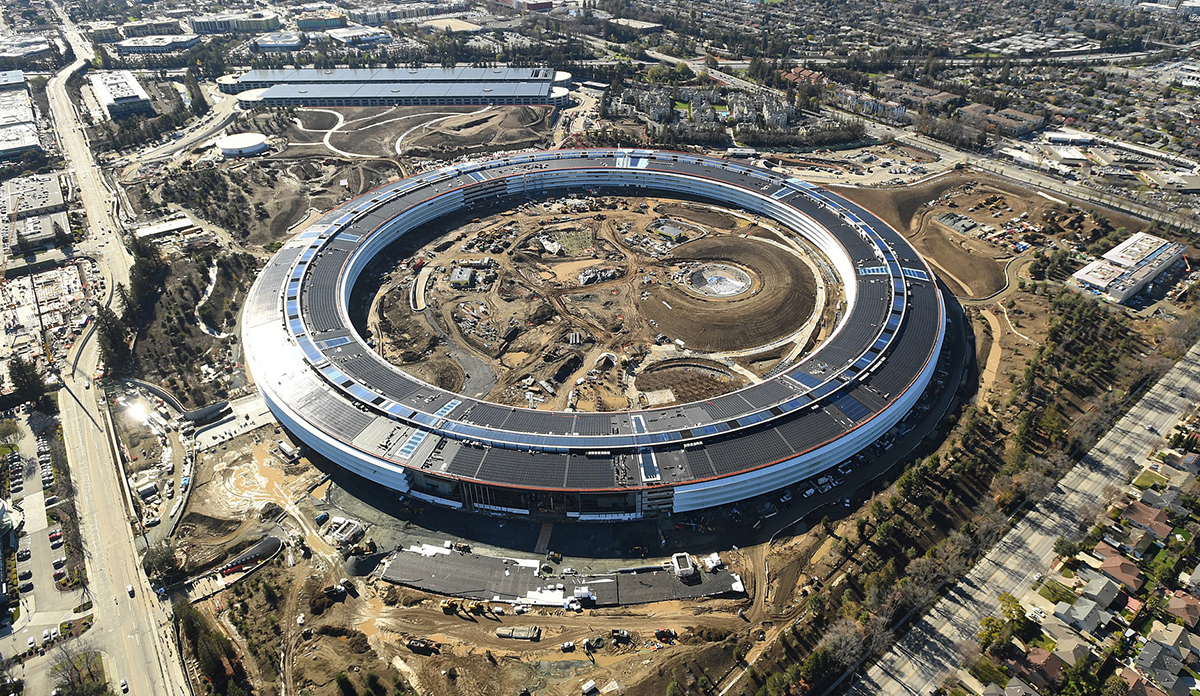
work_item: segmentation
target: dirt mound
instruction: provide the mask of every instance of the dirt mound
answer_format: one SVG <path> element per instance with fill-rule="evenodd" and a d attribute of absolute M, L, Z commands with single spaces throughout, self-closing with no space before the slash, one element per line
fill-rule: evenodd
<path fill-rule="evenodd" d="M 655 212 L 665 215 L 679 218 L 700 224 L 721 229 L 734 229 L 738 223 L 738 219 L 732 215 L 717 211 L 703 209 L 688 205 L 670 203 L 657 206 Z"/>
<path fill-rule="evenodd" d="M 916 186 L 890 189 L 874 189 L 850 187 L 829 186 L 831 190 L 865 207 L 902 233 L 910 231 L 914 216 L 923 204 L 940 196 L 947 191 L 961 185 L 967 181 L 977 177 L 964 174 L 950 174 Z"/>
<path fill-rule="evenodd" d="M 192 511 L 187 513 L 181 522 L 179 536 L 189 536 L 195 538 L 211 537 L 216 538 L 226 537 L 238 529 L 243 523 L 237 520 L 213 518 L 203 514 Z"/>
<path fill-rule="evenodd" d="M 1005 283 L 1005 276 L 1002 264 L 993 258 L 997 250 L 981 244 L 971 244 L 960 237 L 955 238 L 952 233 L 927 225 L 912 241 L 916 249 L 935 266 L 935 270 L 956 295 L 968 297 L 986 297 L 1002 289 Z"/>
<path fill-rule="evenodd" d="M 314 111 L 301 109 L 296 111 L 296 118 L 299 119 L 304 128 L 311 130 L 326 130 L 334 127 L 337 122 L 337 118 L 334 113 L 323 111 Z"/>
<path fill-rule="evenodd" d="M 670 389 L 675 397 L 675 401 L 683 403 L 707 399 L 745 386 L 747 379 L 740 375 L 732 375 L 722 366 L 716 364 L 708 365 L 700 361 L 670 361 L 657 365 L 653 365 L 637 377 L 635 384 L 640 391 L 648 392 Z"/>
<path fill-rule="evenodd" d="M 1006 283 L 1003 262 L 996 259 L 999 250 L 982 242 L 964 237 L 932 224 L 927 211 L 920 212 L 923 205 L 977 177 L 959 173 L 952 173 L 920 186 L 891 189 L 865 189 L 846 187 L 830 187 L 839 193 L 867 208 L 911 239 L 914 246 L 930 263 L 938 275 L 954 294 L 961 297 L 987 297 L 1002 289 Z"/>
<path fill-rule="evenodd" d="M 682 339 L 688 348 L 709 351 L 726 351 L 760 345 L 786 335 L 797 329 L 813 312 L 815 300 L 815 280 L 811 271 L 800 259 L 770 244 L 750 239 L 723 237 L 709 237 L 682 245 L 675 250 L 674 257 L 683 259 L 728 261 L 750 269 L 758 276 L 755 293 L 730 300 L 715 301 L 690 295 L 677 288 L 653 285 L 646 299 L 639 301 L 638 306 L 643 315 L 656 322 L 662 332 L 673 339 Z"/>
<path fill-rule="evenodd" d="M 547 119 L 550 109 L 525 106 L 513 107 L 502 107 L 483 112 L 476 112 L 453 117 L 430 125 L 426 129 L 409 135 L 404 142 L 405 148 L 414 152 L 441 152 L 454 150 L 481 151 L 496 149 L 531 146 L 542 142 L 549 133 Z"/>

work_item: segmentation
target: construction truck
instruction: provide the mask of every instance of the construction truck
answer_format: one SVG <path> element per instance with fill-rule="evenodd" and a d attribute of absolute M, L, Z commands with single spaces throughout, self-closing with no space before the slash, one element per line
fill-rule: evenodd
<path fill-rule="evenodd" d="M 425 654 L 429 654 L 438 652 L 438 644 L 429 640 L 421 638 L 409 638 L 405 641 L 405 645 L 413 652 Z"/>
<path fill-rule="evenodd" d="M 457 614 L 459 607 L 458 601 L 447 599 L 443 599 L 440 603 L 440 607 L 445 614 Z"/>

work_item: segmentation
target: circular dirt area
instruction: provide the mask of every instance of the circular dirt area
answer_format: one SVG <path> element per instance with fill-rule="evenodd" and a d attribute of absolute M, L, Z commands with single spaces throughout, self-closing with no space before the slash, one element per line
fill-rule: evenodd
<path fill-rule="evenodd" d="M 750 291 L 752 286 L 752 279 L 746 271 L 728 264 L 714 263 L 707 263 L 687 273 L 686 280 L 686 287 L 690 290 L 703 297 L 729 299 L 742 295 Z"/>
<path fill-rule="evenodd" d="M 773 244 L 752 238 L 713 236 L 686 243 L 676 248 L 672 254 L 679 260 L 694 260 L 749 269 L 760 281 L 756 293 L 745 293 L 729 298 L 708 298 L 695 295 L 678 286 L 653 285 L 638 306 L 642 314 L 655 322 L 664 335 L 684 341 L 687 348 L 706 351 L 725 351 L 743 349 L 768 343 L 796 331 L 813 313 L 816 291 L 816 281 L 809 267 L 793 254 Z"/>

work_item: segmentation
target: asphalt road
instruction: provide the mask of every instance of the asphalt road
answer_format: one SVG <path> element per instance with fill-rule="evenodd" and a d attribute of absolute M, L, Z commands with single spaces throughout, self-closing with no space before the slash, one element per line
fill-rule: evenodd
<path fill-rule="evenodd" d="M 959 667 L 957 647 L 967 640 L 974 640 L 982 618 L 998 613 L 999 595 L 1007 591 L 1019 596 L 1032 585 L 1034 573 L 1045 572 L 1053 558 L 1053 542 L 1061 535 L 1075 532 L 1078 526 L 1077 512 L 1086 504 L 1098 501 L 1105 486 L 1111 483 L 1123 487 L 1126 482 L 1119 463 L 1130 457 L 1139 462 L 1151 453 L 1154 443 L 1171 429 L 1200 392 L 1200 344 L 1198 344 L 1127 412 L 1076 466 L 1059 483 L 1050 497 L 1016 524 L 978 563 L 862 676 L 857 678 L 849 692 L 863 696 L 913 694 L 928 695 L 947 673 Z"/>
<path fill-rule="evenodd" d="M 168 616 L 142 574 L 132 535 L 127 498 L 109 443 L 103 414 L 96 403 L 96 391 L 89 388 L 89 376 L 96 368 L 98 358 L 95 339 L 81 342 L 68 357 L 67 365 L 78 364 L 78 371 L 63 369 L 64 388 L 59 392 L 60 415 L 72 476 L 79 494 L 76 499 L 96 622 L 84 639 L 86 646 L 101 651 L 110 681 L 128 680 L 130 694 L 188 694 L 179 654 L 171 638 Z M 90 239 L 81 246 L 94 249 L 111 291 L 116 282 L 128 282 L 129 258 L 116 231 L 117 201 L 100 177 L 78 116 L 66 93 L 65 79 L 93 55 L 92 47 L 56 5 L 66 37 L 74 49 L 78 60 L 50 79 L 47 90 L 59 140 L 79 186 L 81 201 L 90 221 Z M 46 664 L 39 672 L 47 673 L 51 657 L 45 657 Z M 133 586 L 133 598 L 127 591 L 127 586 Z"/>

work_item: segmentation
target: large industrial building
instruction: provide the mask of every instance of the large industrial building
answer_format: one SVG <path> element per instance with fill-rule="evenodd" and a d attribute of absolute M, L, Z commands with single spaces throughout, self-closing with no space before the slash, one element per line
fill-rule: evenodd
<path fill-rule="evenodd" d="M 266 34 L 255 39 L 258 48 L 265 52 L 281 52 L 298 50 L 307 43 L 307 36 L 302 32 L 279 31 Z"/>
<path fill-rule="evenodd" d="M 179 20 L 170 18 L 159 18 L 121 24 L 121 33 L 127 38 L 180 34 L 183 33 Z"/>
<path fill-rule="evenodd" d="M 131 71 L 125 70 L 120 71 L 88 72 L 89 82 L 97 100 L 111 118 L 115 119 L 135 114 L 153 115 L 154 111 L 150 98 Z"/>
<path fill-rule="evenodd" d="M 349 10 L 349 19 L 358 24 L 368 26 L 380 26 L 390 21 L 414 20 L 426 17 L 464 11 L 470 8 L 468 3 L 457 0 L 451 0 L 447 2 L 435 3 L 416 2 L 355 8 Z"/>
<path fill-rule="evenodd" d="M 546 68 L 487 68 L 458 67 L 450 68 L 295 69 L 251 70 L 239 76 L 224 76 L 217 81 L 222 92 L 245 95 L 239 99 L 248 106 L 384 106 L 437 105 L 541 105 L 565 106 L 569 103 L 569 73 Z"/>
<path fill-rule="evenodd" d="M 27 59 L 48 55 L 53 51 L 49 38 L 41 34 L 9 34 L 0 36 L 0 58 Z"/>
<path fill-rule="evenodd" d="M 193 34 L 178 34 L 176 35 L 164 35 L 142 36 L 125 39 L 116 44 L 117 53 L 121 55 L 156 53 L 170 53 L 185 50 L 199 44 L 200 36 Z"/>
<path fill-rule="evenodd" d="M 252 12 L 209 14 L 191 16 L 187 20 L 192 32 L 198 34 L 215 34 L 241 32 L 264 32 L 276 30 L 282 26 L 282 22 L 278 14 L 269 10 L 257 10 Z"/>
<path fill-rule="evenodd" d="M 0 71 L 0 160 L 14 158 L 31 151 L 38 150 L 42 147 L 32 99 L 28 92 L 23 71 L 18 70 Z"/>
<path fill-rule="evenodd" d="M 494 160 L 449 166 L 376 189 L 327 213 L 286 244 L 263 269 L 244 305 L 242 338 L 248 366 L 275 416 L 314 451 L 379 485 L 434 504 L 483 514 L 593 521 L 618 521 L 690 511 L 738 501 L 796 483 L 855 457 L 874 442 L 893 438 L 932 380 L 946 330 L 943 297 L 929 268 L 904 237 L 860 206 L 807 182 L 726 160 L 650 150 L 604 149 L 524 153 Z M 354 326 L 349 303 L 359 278 L 375 257 L 404 235 L 442 217 L 470 218 L 472 207 L 519 202 L 570 191 L 683 196 L 737 207 L 782 223 L 816 247 L 844 285 L 845 305 L 832 335 L 801 359 L 765 381 L 700 402 L 616 413 L 543 411 L 494 404 L 432 386 L 391 365 L 370 348 Z"/>
<path fill-rule="evenodd" d="M 1183 257 L 1186 250 L 1186 246 L 1140 231 L 1075 273 L 1072 277 L 1080 287 L 1106 297 L 1114 302 L 1123 303 L 1139 293 L 1142 289 Z"/>

